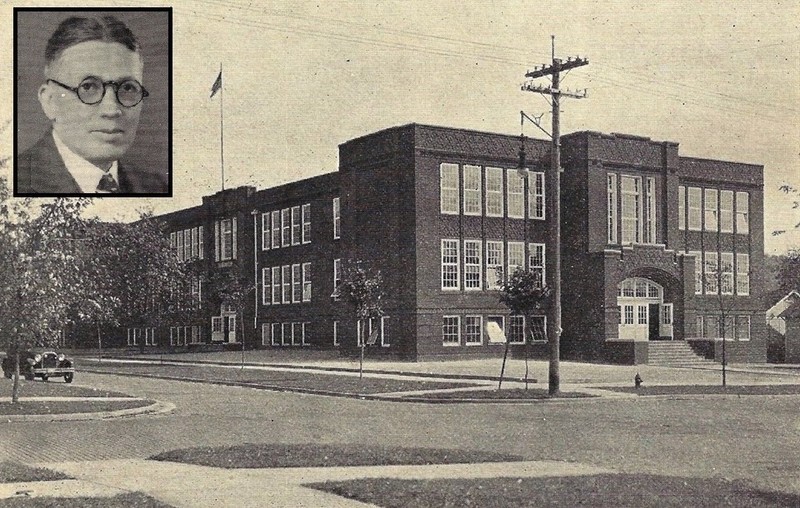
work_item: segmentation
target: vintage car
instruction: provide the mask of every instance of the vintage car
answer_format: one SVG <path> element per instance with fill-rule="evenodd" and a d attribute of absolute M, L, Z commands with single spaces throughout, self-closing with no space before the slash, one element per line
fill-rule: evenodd
<path fill-rule="evenodd" d="M 62 377 L 66 383 L 71 383 L 74 377 L 74 364 L 73 360 L 67 357 L 62 353 L 50 350 L 28 350 L 20 353 L 20 374 L 27 380 L 32 380 L 38 377 L 45 381 L 52 377 Z M 3 374 L 7 378 L 12 378 L 14 373 L 14 357 L 7 354 L 2 363 Z"/>

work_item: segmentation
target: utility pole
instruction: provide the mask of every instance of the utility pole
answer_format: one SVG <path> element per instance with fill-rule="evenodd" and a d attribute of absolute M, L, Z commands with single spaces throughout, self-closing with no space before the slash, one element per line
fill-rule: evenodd
<path fill-rule="evenodd" d="M 560 188 L 560 100 L 562 96 L 574 98 L 583 98 L 587 95 L 585 89 L 581 94 L 560 89 L 560 73 L 589 64 L 588 60 L 578 57 L 574 60 L 570 57 L 566 62 L 555 57 L 554 40 L 556 36 L 551 36 L 551 46 L 552 62 L 550 66 L 544 65 L 525 74 L 526 78 L 533 79 L 552 75 L 552 86 L 546 87 L 525 83 L 521 90 L 534 92 L 550 96 L 552 103 L 552 130 L 551 169 L 549 173 L 546 211 L 549 225 L 549 236 L 546 253 L 550 268 L 547 272 L 553 297 L 553 304 L 549 307 L 547 332 L 549 348 L 549 392 L 551 396 L 558 395 L 560 388 L 560 375 L 559 371 L 561 324 L 561 273 Z"/>

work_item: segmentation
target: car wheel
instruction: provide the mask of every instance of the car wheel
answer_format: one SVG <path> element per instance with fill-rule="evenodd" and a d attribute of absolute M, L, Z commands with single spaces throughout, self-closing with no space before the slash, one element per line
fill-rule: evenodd
<path fill-rule="evenodd" d="M 47 382 L 49 378 L 49 376 L 47 375 L 42 375 L 41 377 L 43 381 Z"/>
<path fill-rule="evenodd" d="M 67 373 L 64 375 L 64 379 L 65 383 L 71 383 L 73 380 L 74 374 L 72 373 Z"/>

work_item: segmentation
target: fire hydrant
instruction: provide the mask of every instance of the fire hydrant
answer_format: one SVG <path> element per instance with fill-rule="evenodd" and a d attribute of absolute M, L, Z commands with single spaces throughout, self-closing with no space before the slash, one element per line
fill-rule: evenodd
<path fill-rule="evenodd" d="M 642 383 L 642 379 L 639 373 L 637 372 L 634 378 L 635 388 L 639 389 Z"/>

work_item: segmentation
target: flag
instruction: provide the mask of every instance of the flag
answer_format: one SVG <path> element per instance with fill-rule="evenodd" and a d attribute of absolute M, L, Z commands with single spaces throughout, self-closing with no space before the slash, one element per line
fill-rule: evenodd
<path fill-rule="evenodd" d="M 214 95 L 221 89 L 222 85 L 222 71 L 220 71 L 211 89 L 211 93 L 210 97 L 213 98 Z"/>

